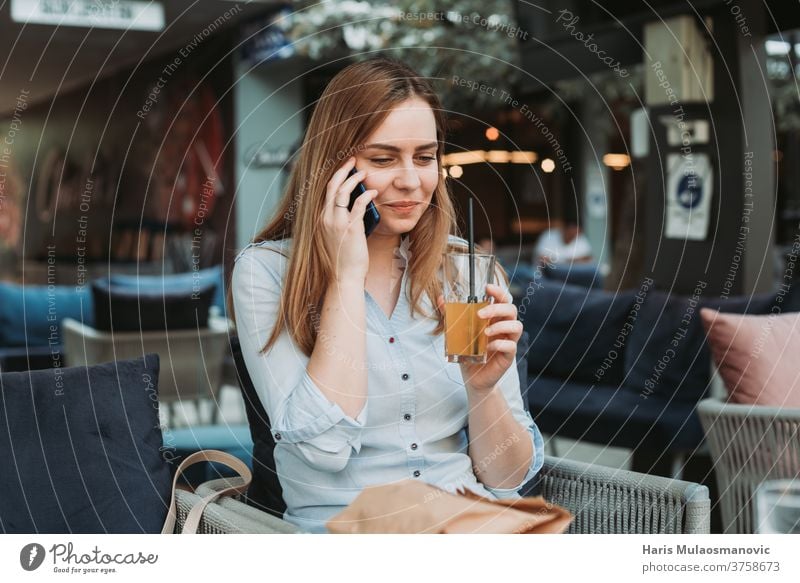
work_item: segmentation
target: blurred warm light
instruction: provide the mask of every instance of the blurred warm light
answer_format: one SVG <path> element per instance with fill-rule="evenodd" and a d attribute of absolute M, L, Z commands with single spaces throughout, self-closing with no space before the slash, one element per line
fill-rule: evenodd
<path fill-rule="evenodd" d="M 530 151 L 512 151 L 510 157 L 510 162 L 520 164 L 532 164 L 536 162 L 537 158 L 537 153 Z"/>
<path fill-rule="evenodd" d="M 492 150 L 487 152 L 486 153 L 485 158 L 486 162 L 493 163 L 508 163 L 510 159 L 510 152 L 502 150 Z"/>
<path fill-rule="evenodd" d="M 542 170 L 546 173 L 552 173 L 555 168 L 555 163 L 552 159 L 548 158 L 542 160 L 541 166 Z"/>
<path fill-rule="evenodd" d="M 446 167 L 442 167 L 441 171 L 444 178 L 447 178 L 448 176 L 448 171 Z"/>
<path fill-rule="evenodd" d="M 486 138 L 490 141 L 496 141 L 499 137 L 500 133 L 498 129 L 494 127 L 489 127 L 488 129 L 487 127 L 485 134 Z"/>
<path fill-rule="evenodd" d="M 532 151 L 517 151 L 495 150 L 486 151 L 480 150 L 467 151 L 451 153 L 443 156 L 443 166 L 449 166 L 464 165 L 487 162 L 490 163 L 510 163 L 531 164 L 535 162 L 538 158 L 536 153 Z"/>
<path fill-rule="evenodd" d="M 485 154 L 484 150 L 472 150 L 474 151 L 454 152 L 456 153 L 446 154 L 443 158 L 443 163 L 448 166 L 480 163 L 484 162 Z"/>
<path fill-rule="evenodd" d="M 462 177 L 463 173 L 463 169 L 462 167 L 458 165 L 453 165 L 455 166 L 450 167 L 449 172 L 450 176 L 457 179 Z"/>
<path fill-rule="evenodd" d="M 610 167 L 615 170 L 621 170 L 625 168 L 630 165 L 630 155 L 625 154 L 610 153 L 603 156 L 603 162 L 606 166 Z"/>

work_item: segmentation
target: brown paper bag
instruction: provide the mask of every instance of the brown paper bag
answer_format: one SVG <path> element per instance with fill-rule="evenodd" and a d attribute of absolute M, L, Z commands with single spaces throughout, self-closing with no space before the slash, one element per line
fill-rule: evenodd
<path fill-rule="evenodd" d="M 327 522 L 328 531 L 335 534 L 400 533 L 457 534 L 461 533 L 512 534 L 561 533 L 567 529 L 573 516 L 564 508 L 549 503 L 540 497 L 497 500 L 493 501 L 468 491 L 457 494 L 451 494 L 437 487 L 415 480 L 408 479 L 390 484 L 365 488 L 350 505 Z"/>

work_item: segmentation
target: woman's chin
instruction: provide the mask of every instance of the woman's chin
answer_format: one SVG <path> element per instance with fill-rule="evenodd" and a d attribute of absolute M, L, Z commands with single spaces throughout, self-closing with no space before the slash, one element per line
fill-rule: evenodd
<path fill-rule="evenodd" d="M 382 218 L 374 232 L 383 236 L 391 236 L 404 234 L 414 229 L 418 221 L 418 217 L 411 217 L 404 219 L 400 219 L 394 218 L 386 220 Z"/>

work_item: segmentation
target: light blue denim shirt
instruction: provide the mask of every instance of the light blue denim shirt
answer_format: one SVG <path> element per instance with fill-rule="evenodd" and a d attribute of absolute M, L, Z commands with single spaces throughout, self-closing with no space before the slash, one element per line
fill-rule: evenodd
<path fill-rule="evenodd" d="M 517 491 L 538 472 L 543 463 L 543 440 L 536 425 L 523 406 L 517 367 L 511 365 L 498 384 L 515 419 L 528 429 L 534 451 L 533 462 L 519 487 L 510 490 L 485 487 L 476 477 L 468 452 L 468 398 L 458 363 L 446 363 L 443 335 L 431 336 L 437 322 L 418 313 L 412 317 L 408 295 L 408 281 L 404 270 L 398 302 L 390 319 L 365 290 L 368 376 L 368 402 L 357 418 L 351 418 L 322 394 L 306 371 L 308 360 L 285 329 L 267 354 L 259 354 L 274 327 L 292 239 L 250 244 L 237 255 L 231 281 L 237 329 L 246 366 L 270 419 L 276 443 L 275 461 L 287 508 L 284 518 L 309 532 L 326 532 L 325 522 L 353 501 L 364 487 L 413 477 L 452 492 L 463 488 L 491 499 L 518 497 Z M 408 259 L 408 240 L 405 236 L 394 257 L 404 267 Z M 498 457 L 512 443 L 499 443 L 492 453 Z M 424 294 L 423 310 L 433 314 L 433 306 Z M 480 460 L 478 467 L 488 467 L 492 459 Z"/>

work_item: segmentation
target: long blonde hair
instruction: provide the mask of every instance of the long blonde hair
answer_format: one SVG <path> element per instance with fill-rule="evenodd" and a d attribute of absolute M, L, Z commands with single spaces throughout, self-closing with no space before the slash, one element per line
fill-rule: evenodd
<path fill-rule="evenodd" d="M 326 187 L 333 174 L 387 117 L 392 108 L 415 96 L 429 103 L 435 118 L 438 145 L 437 156 L 440 165 L 444 151 L 445 115 L 438 98 L 428 82 L 402 63 L 380 57 L 349 65 L 331 80 L 316 105 L 281 202 L 274 217 L 252 242 L 260 242 L 293 238 L 276 325 L 261 352 L 268 351 L 286 327 L 294 342 L 307 356 L 311 355 L 317 336 L 317 324 L 325 293 L 333 275 L 334 258 L 329 256 L 321 238 L 314 235 L 320 232 Z M 431 203 L 409 235 L 408 298 L 413 311 L 438 320 L 434 335 L 443 332 L 443 318 L 436 309 L 434 314 L 425 314 L 421 308 L 421 295 L 426 292 L 434 307 L 442 288 L 437 276 L 444 252 L 453 247 L 448 242 L 449 234 L 457 231 L 455 211 L 441 173 Z M 229 285 L 228 296 L 228 312 L 233 317 L 233 302 Z"/>

